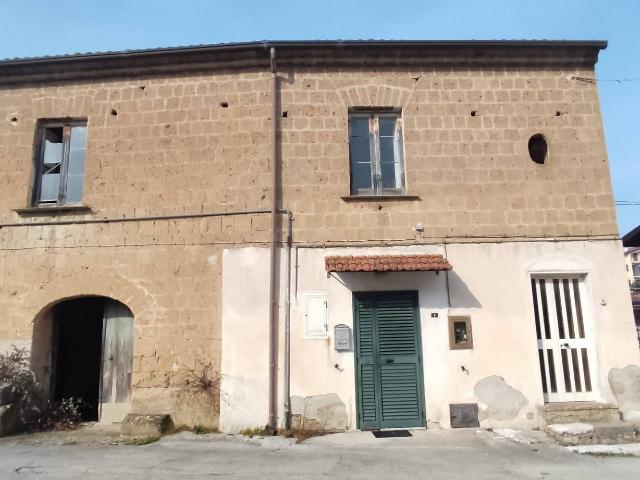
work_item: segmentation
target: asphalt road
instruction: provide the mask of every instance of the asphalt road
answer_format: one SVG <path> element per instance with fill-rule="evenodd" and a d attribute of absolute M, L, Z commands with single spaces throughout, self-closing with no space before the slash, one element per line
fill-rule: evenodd
<path fill-rule="evenodd" d="M 0 479 L 197 479 L 204 478 L 247 479 L 370 479 L 374 478 L 407 479 L 569 479 L 640 479 L 640 458 L 629 456 L 594 456 L 577 454 L 552 444 L 540 434 L 531 433 L 522 438 L 506 438 L 493 432 L 469 430 L 418 431 L 410 438 L 375 439 L 369 432 L 355 432 L 314 438 L 300 444 L 283 438 L 249 439 L 240 436 L 179 434 L 165 437 L 154 443 L 138 446 L 100 444 L 82 445 L 61 445 L 51 441 L 34 444 L 22 439 L 3 439 L 0 443 Z"/>

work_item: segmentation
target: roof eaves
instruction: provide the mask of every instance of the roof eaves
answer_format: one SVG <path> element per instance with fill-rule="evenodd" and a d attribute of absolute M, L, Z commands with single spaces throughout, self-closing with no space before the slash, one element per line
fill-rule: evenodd
<path fill-rule="evenodd" d="M 622 237 L 623 247 L 640 247 L 640 224 Z"/>
<path fill-rule="evenodd" d="M 141 55 L 166 53 L 171 54 L 190 53 L 200 51 L 217 51 L 280 47 L 286 48 L 347 47 L 379 47 L 383 48 L 402 47 L 584 47 L 600 49 L 607 49 L 608 41 L 598 40 L 548 40 L 541 40 L 271 40 L 192 45 L 173 47 L 165 47 L 111 51 L 85 52 L 69 54 L 31 57 L 20 57 L 0 59 L 0 65 L 22 64 L 35 62 L 42 63 L 76 59 L 119 57 L 123 56 L 132 57 Z"/>
<path fill-rule="evenodd" d="M 270 62 L 268 50 L 272 47 L 278 49 L 278 65 L 287 68 L 312 66 L 318 68 L 376 68 L 390 66 L 461 68 L 495 67 L 574 68 L 591 68 L 597 61 L 599 51 L 607 46 L 605 41 L 526 40 L 474 40 L 452 41 L 414 40 L 335 40 L 263 41 L 106 52 L 86 53 L 58 56 L 4 60 L 0 62 L 0 85 L 8 86 L 114 78 L 126 76 L 130 78 L 158 75 L 180 75 L 218 70 L 257 68 L 268 68 Z"/>

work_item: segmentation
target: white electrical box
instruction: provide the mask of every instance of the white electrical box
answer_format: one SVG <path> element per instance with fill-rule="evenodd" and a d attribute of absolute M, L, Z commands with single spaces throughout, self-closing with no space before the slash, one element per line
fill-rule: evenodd
<path fill-rule="evenodd" d="M 328 317 L 327 313 L 328 309 L 326 292 L 307 292 L 303 294 L 304 304 L 304 319 L 303 317 L 304 338 L 326 338 L 328 333 L 328 329 L 327 325 Z"/>

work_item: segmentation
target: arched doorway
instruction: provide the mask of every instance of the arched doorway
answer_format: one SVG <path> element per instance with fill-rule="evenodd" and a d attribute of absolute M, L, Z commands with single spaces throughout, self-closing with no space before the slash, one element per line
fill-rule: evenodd
<path fill-rule="evenodd" d="M 36 328 L 50 329 L 50 336 L 40 333 L 39 337 L 50 337 L 49 399 L 58 402 L 70 398 L 81 399 L 81 413 L 84 421 L 120 422 L 129 411 L 133 354 L 133 314 L 127 306 L 111 298 L 95 296 L 84 296 L 59 302 L 46 311 Z M 34 344 L 37 335 L 34 331 Z"/>

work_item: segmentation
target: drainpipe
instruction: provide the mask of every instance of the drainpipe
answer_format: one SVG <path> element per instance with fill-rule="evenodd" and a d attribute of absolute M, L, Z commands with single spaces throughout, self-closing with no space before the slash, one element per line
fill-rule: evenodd
<path fill-rule="evenodd" d="M 290 359 L 290 331 L 291 289 L 291 261 L 292 239 L 292 214 L 289 210 L 287 213 L 287 251 L 286 260 L 287 268 L 286 272 L 285 311 L 285 333 L 284 356 L 284 391 L 285 429 L 291 429 L 291 412 L 290 381 L 290 368 L 291 364 Z"/>
<path fill-rule="evenodd" d="M 269 297 L 270 301 L 269 320 L 269 377 L 268 428 L 274 434 L 277 430 L 277 391 L 278 329 L 278 276 L 277 262 L 278 254 L 277 250 L 278 236 L 278 211 L 279 181 L 278 134 L 277 130 L 278 126 L 277 78 L 276 67 L 276 49 L 271 46 L 270 51 L 272 97 L 272 110 L 271 114 L 272 126 L 272 191 L 271 222 L 270 271 Z"/>

